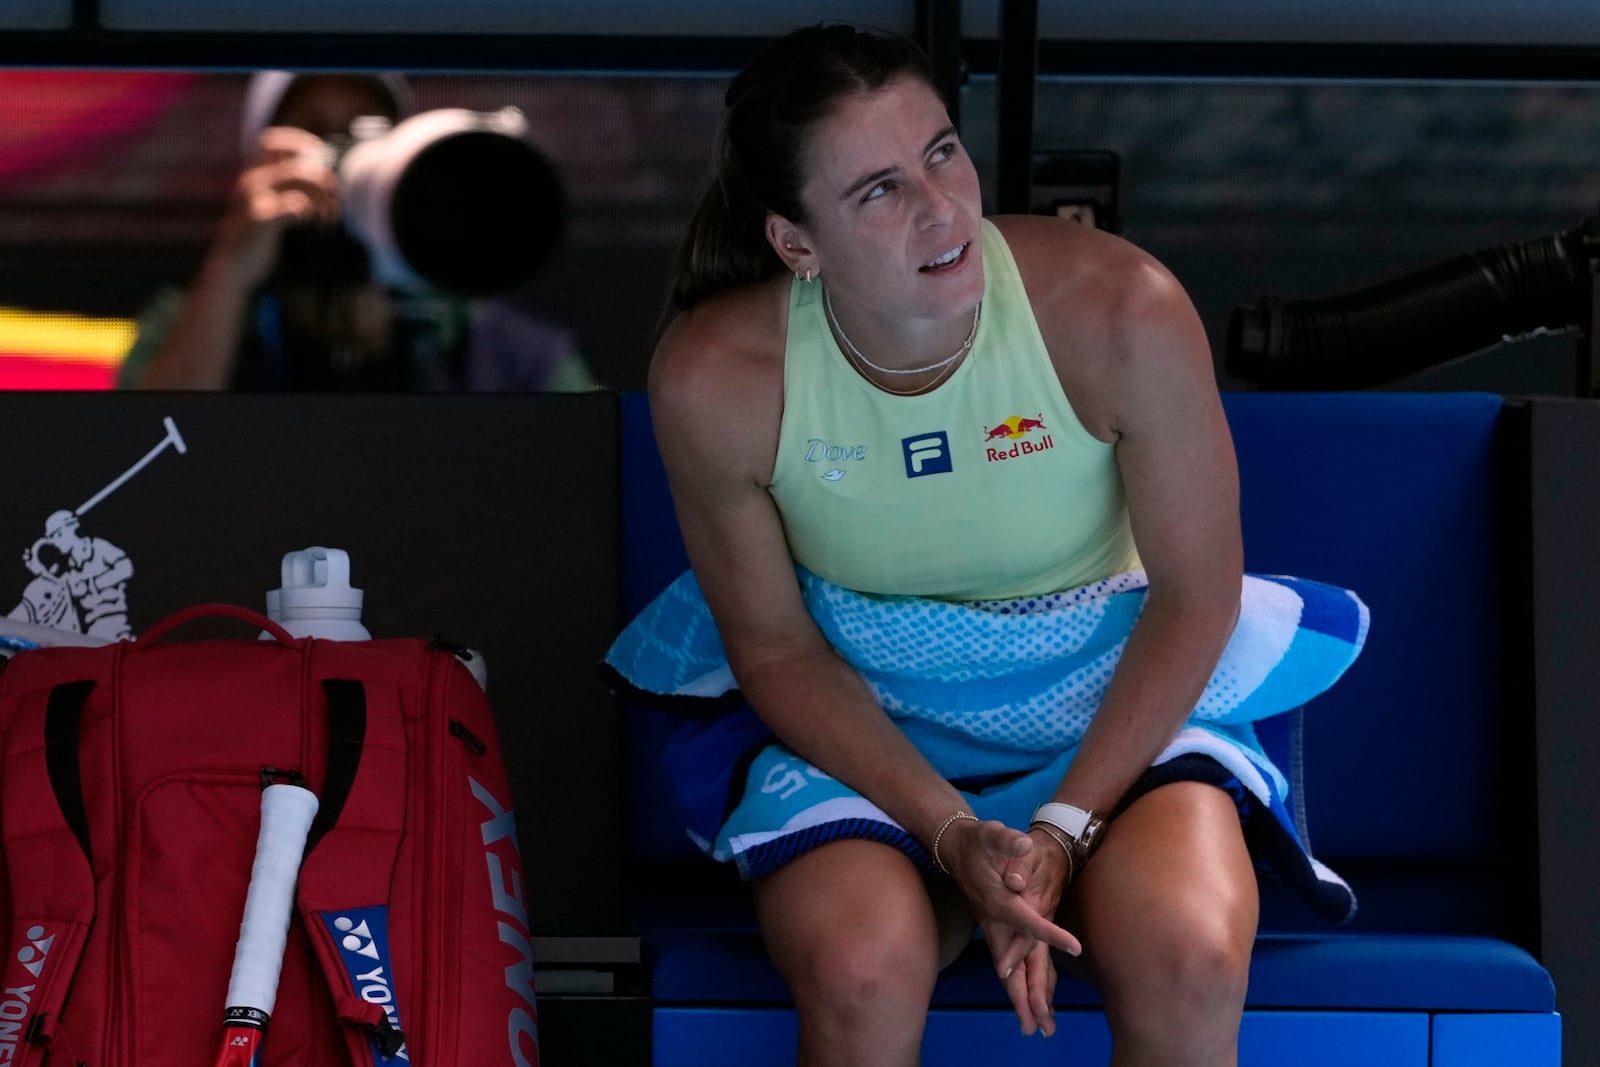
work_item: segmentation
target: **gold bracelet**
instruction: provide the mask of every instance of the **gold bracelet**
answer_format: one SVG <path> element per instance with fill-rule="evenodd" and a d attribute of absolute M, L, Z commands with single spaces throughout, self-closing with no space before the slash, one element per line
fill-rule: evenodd
<path fill-rule="evenodd" d="M 1033 822 L 1030 826 L 1030 830 L 1037 829 L 1044 833 L 1058 844 L 1066 855 L 1068 866 L 1066 882 L 1069 885 L 1075 875 L 1077 860 L 1074 849 L 1062 833 L 1051 824 L 1041 820 Z"/>
<path fill-rule="evenodd" d="M 949 871 L 941 859 L 939 853 L 939 845 L 943 836 L 950 826 L 960 819 L 967 819 L 978 821 L 974 815 L 962 810 L 957 810 L 944 821 L 932 840 L 931 853 L 934 864 L 940 872 L 949 875 Z"/>

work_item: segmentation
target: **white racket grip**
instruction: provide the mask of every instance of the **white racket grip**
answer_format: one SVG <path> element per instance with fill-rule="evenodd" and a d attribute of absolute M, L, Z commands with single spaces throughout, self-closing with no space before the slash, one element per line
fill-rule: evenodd
<path fill-rule="evenodd" d="M 317 796 L 301 786 L 274 783 L 262 791 L 261 824 L 225 1005 L 229 1008 L 252 1007 L 270 1015 L 273 1011 L 295 896 L 295 885 L 310 825 L 318 808 Z"/>

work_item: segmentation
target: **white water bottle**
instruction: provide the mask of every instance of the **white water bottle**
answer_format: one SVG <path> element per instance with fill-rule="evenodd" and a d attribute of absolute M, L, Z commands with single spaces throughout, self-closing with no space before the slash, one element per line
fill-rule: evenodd
<path fill-rule="evenodd" d="M 366 640 L 372 637 L 361 621 L 363 590 L 351 587 L 349 559 L 344 550 L 315 546 L 283 555 L 281 568 L 281 588 L 267 591 L 267 616 L 282 626 L 294 637 L 314 637 L 338 640 Z"/>

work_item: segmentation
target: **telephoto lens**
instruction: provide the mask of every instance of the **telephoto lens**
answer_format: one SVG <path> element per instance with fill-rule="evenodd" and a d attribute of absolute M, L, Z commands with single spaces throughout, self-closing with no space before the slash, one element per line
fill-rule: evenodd
<path fill-rule="evenodd" d="M 564 191 L 556 168 L 528 138 L 525 119 L 516 108 L 491 112 L 443 108 L 418 114 L 377 135 L 362 132 L 336 162 L 347 225 L 371 253 L 375 278 L 403 291 L 428 289 L 470 297 L 487 296 L 511 290 L 538 273 L 560 242 L 566 211 Z"/>

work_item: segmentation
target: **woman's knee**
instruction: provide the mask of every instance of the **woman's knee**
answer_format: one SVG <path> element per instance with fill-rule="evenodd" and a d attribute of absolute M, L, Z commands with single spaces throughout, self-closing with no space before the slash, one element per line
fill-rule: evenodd
<path fill-rule="evenodd" d="M 932 924 L 883 915 L 864 922 L 860 916 L 844 918 L 829 929 L 813 930 L 806 952 L 795 953 L 781 966 L 799 1005 L 839 1016 L 873 1018 L 897 1009 L 925 1011 L 939 969 L 937 933 Z"/>
<path fill-rule="evenodd" d="M 1163 1005 L 1163 1011 L 1192 1020 L 1236 1015 L 1245 1001 L 1255 929 L 1254 917 L 1229 916 L 1227 909 L 1204 909 L 1179 907 L 1120 932 L 1104 931 L 1090 942 L 1108 1005 L 1113 1000 Z"/>
<path fill-rule="evenodd" d="M 1256 878 L 1231 799 L 1219 789 L 1197 783 L 1180 783 L 1155 790 L 1136 801 L 1114 824 L 1108 838 L 1076 886 L 1077 917 L 1085 926 L 1079 933 L 1107 997 L 1160 997 L 1172 1006 L 1193 1005 L 1210 1010 L 1243 1003 L 1259 908 Z"/>
<path fill-rule="evenodd" d="M 904 856 L 869 842 L 840 842 L 810 854 L 769 878 L 757 888 L 758 913 L 769 953 L 803 1010 L 820 1009 L 847 1016 L 871 1017 L 898 1009 L 925 1011 L 938 970 L 939 924 L 922 877 Z"/>

